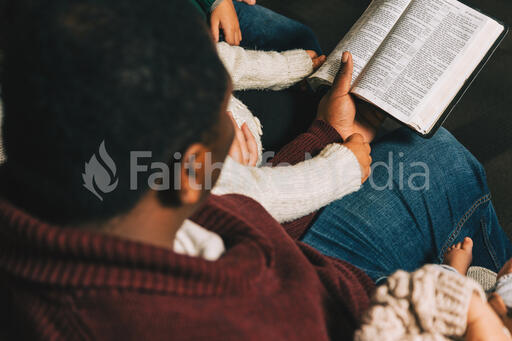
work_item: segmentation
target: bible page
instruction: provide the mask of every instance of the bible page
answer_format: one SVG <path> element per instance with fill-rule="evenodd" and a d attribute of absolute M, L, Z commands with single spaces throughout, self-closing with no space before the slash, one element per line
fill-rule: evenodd
<path fill-rule="evenodd" d="M 390 33 L 368 65 L 364 73 L 354 84 L 353 93 L 377 106 L 422 133 L 427 133 L 444 110 L 439 110 L 439 105 L 431 105 L 437 101 L 447 107 L 451 101 L 433 97 L 433 94 L 444 95 L 439 93 L 442 84 L 449 83 L 449 89 L 445 89 L 453 99 L 464 82 L 485 55 L 481 53 L 471 58 L 476 64 L 464 73 L 460 68 L 462 59 L 464 59 L 471 47 L 477 40 L 489 21 L 488 17 L 473 9 L 455 0 L 414 0 Z M 486 45 L 486 52 L 498 37 L 493 35 L 492 42 Z M 425 107 L 430 107 L 429 113 L 425 115 Z"/>
<path fill-rule="evenodd" d="M 354 63 L 353 80 L 354 81 L 367 64 L 398 20 L 409 5 L 412 0 L 373 0 L 372 2 L 363 14 L 350 30 L 329 55 L 324 65 L 317 70 L 308 80 L 311 86 L 315 89 L 321 84 L 332 85 L 341 65 L 341 59 L 343 51 L 351 51 Z"/>

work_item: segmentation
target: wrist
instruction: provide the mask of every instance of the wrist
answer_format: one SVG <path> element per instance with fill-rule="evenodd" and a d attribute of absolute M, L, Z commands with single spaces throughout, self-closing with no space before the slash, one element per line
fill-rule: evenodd
<path fill-rule="evenodd" d="M 351 127 L 347 127 L 341 126 L 332 121 L 327 118 L 321 117 L 317 117 L 317 120 L 323 121 L 337 131 L 338 133 L 341 137 L 343 141 L 347 140 L 350 136 L 354 134 L 356 131 L 353 126 Z"/>

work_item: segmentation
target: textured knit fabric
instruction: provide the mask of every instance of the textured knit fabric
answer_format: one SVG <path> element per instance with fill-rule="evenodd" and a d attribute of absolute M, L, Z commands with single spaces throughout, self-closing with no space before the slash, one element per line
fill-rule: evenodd
<path fill-rule="evenodd" d="M 261 137 L 263 134 L 262 126 L 258 118 L 252 114 L 245 104 L 235 97 L 231 95 L 230 101 L 228 105 L 228 110 L 232 113 L 235 120 L 240 128 L 245 122 L 255 139 L 258 151 L 258 155 L 257 166 L 260 166 L 262 162 L 263 152 L 262 140 Z"/>
<path fill-rule="evenodd" d="M 330 144 L 316 157 L 293 166 L 272 167 L 244 167 L 229 157 L 226 160 L 225 165 L 217 184 L 214 189 L 214 193 L 219 195 L 231 193 L 238 193 L 252 198 L 257 201 L 279 222 L 289 222 L 318 210 L 327 205 L 331 202 L 359 189 L 361 185 L 361 173 L 358 161 L 349 149 L 340 144 Z"/>
<path fill-rule="evenodd" d="M 237 46 L 231 46 L 225 42 L 217 43 L 217 49 L 221 59 L 232 78 L 234 90 L 261 89 L 281 90 L 287 88 L 303 79 L 312 73 L 313 69 L 313 65 L 311 59 L 305 50 L 294 50 L 282 52 L 246 50 Z"/>
<path fill-rule="evenodd" d="M 364 316 L 361 329 L 356 332 L 355 341 L 389 340 L 445 340 L 462 337 L 466 331 L 467 313 L 473 292 L 477 293 L 486 302 L 485 294 L 479 284 L 472 280 L 459 274 L 434 265 L 427 265 L 413 273 L 398 271 L 387 279 L 387 283 L 378 288 L 372 300 L 372 306 Z"/>
<path fill-rule="evenodd" d="M 358 161 L 350 150 L 340 145 L 331 145 L 318 156 L 293 167 L 261 168 L 242 166 L 229 157 L 226 161 L 220 178 L 212 193 L 219 195 L 233 193 L 241 194 L 256 199 L 278 222 L 289 222 L 305 216 L 346 195 L 359 189 L 361 185 L 361 171 Z M 311 57 L 303 50 L 297 50 L 280 53 L 275 52 L 251 51 L 224 43 L 217 44 L 219 54 L 232 78 L 235 89 L 260 88 L 281 89 L 292 85 L 312 72 Z M 238 125 L 247 124 L 256 141 L 258 149 L 258 166 L 263 160 L 261 138 L 263 131 L 259 121 L 242 102 L 232 96 L 228 107 Z"/>
<path fill-rule="evenodd" d="M 224 243 L 221 237 L 217 234 L 206 229 L 187 219 L 176 233 L 173 249 L 176 253 L 193 257 L 199 257 L 210 261 L 214 261 L 219 259 L 225 251 Z"/>
<path fill-rule="evenodd" d="M 489 292 L 495 288 L 497 276 L 497 273 L 491 270 L 478 266 L 471 266 L 468 270 L 467 277 L 471 278 L 481 285 L 485 292 Z"/>
<path fill-rule="evenodd" d="M 503 300 L 505 304 L 508 308 L 512 308 L 512 274 L 509 273 L 499 278 L 496 283 L 496 287 L 495 291 Z"/>
<path fill-rule="evenodd" d="M 225 42 L 217 43 L 217 48 L 219 56 L 226 68 L 232 79 L 234 90 L 249 89 L 272 89 L 277 90 L 289 87 L 308 76 L 313 71 L 311 57 L 303 50 L 288 51 L 283 53 L 260 51 L 247 51 L 242 48 L 235 46 L 231 46 Z M 259 121 L 241 101 L 232 96 L 228 107 L 239 126 L 246 122 L 257 143 L 259 156 L 258 165 L 262 162 L 261 156 L 263 149 L 261 142 L 262 128 Z"/>
<path fill-rule="evenodd" d="M 0 302 L 0 329 L 16 333 L 16 339 L 47 340 L 118 339 L 127 340 L 160 339 L 193 340 L 331 340 L 350 339 L 358 326 L 358 320 L 369 305 L 369 297 L 374 289 L 372 281 L 361 271 L 347 263 L 327 257 L 288 236 L 288 230 L 277 222 L 255 200 L 237 195 L 228 195 L 220 197 L 212 196 L 191 220 L 218 235 L 224 240 L 226 252 L 216 261 L 180 255 L 172 251 L 89 231 L 51 226 L 39 221 L 4 201 L 0 202 Z M 303 160 L 306 151 L 314 155 L 339 138 L 334 129 L 317 120 L 308 132 L 300 136 L 275 156 L 284 162 L 295 163 Z"/>

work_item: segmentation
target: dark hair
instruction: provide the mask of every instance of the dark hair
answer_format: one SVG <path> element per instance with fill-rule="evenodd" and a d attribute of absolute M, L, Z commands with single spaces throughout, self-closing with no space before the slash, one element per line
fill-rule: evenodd
<path fill-rule="evenodd" d="M 4 55 L 1 78 L 5 117 L 3 129 L 7 162 L 2 168 L 3 196 L 30 213 L 52 223 L 75 224 L 105 220 L 130 210 L 148 189 L 146 184 L 137 190 L 130 190 L 130 151 L 152 151 L 152 161 L 169 162 L 174 152 L 182 152 L 192 143 L 203 142 L 206 135 L 214 133 L 228 85 L 226 72 L 218 57 L 205 25 L 192 6 L 182 0 L 13 0 L 5 4 L 2 42 Z M 118 186 L 113 192 L 104 195 L 102 201 L 85 189 L 82 175 L 86 164 L 95 153 L 103 166 L 110 163 L 97 153 L 103 140 L 109 156 L 115 161 Z"/>

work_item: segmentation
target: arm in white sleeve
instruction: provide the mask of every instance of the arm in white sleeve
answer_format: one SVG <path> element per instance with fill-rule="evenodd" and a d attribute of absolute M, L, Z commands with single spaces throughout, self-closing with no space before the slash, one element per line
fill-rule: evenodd
<path fill-rule="evenodd" d="M 244 195 L 258 201 L 274 218 L 281 223 L 292 221 L 316 211 L 332 202 L 359 189 L 361 185 L 361 171 L 359 163 L 353 153 L 346 147 L 340 144 L 331 144 L 324 148 L 318 156 L 295 165 L 286 165 L 275 167 L 250 167 L 241 165 L 228 156 L 221 174 L 212 192 L 217 195 L 221 195 L 233 193 Z"/>
<path fill-rule="evenodd" d="M 233 82 L 234 90 L 259 89 L 265 89 L 280 90 L 289 87 L 305 78 L 312 73 L 313 69 L 312 60 L 305 50 L 292 50 L 283 52 L 263 51 L 246 50 L 237 46 L 232 46 L 224 42 L 221 42 L 217 44 L 218 54 L 232 78 Z"/>

